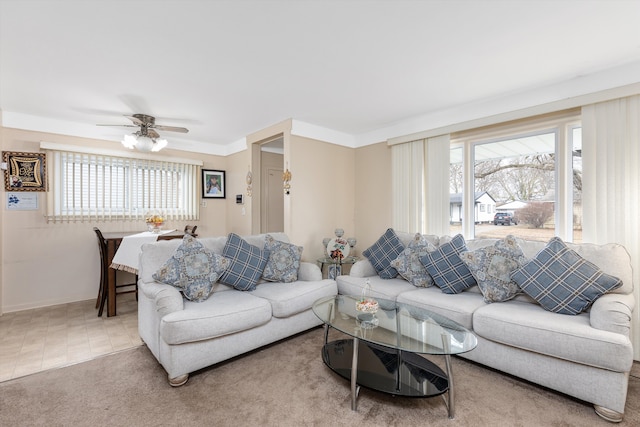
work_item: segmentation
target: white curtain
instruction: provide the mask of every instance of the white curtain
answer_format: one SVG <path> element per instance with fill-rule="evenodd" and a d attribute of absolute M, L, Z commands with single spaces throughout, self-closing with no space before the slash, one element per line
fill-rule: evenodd
<path fill-rule="evenodd" d="M 614 242 L 625 246 L 631 255 L 636 305 L 633 315 L 631 336 L 635 354 L 633 359 L 640 360 L 640 288 L 640 95 L 586 106 L 582 108 L 583 143 L 583 241 L 601 244 Z"/>
<path fill-rule="evenodd" d="M 392 225 L 395 230 L 413 233 L 417 232 L 440 235 L 448 234 L 449 218 L 449 167 L 450 139 L 448 134 L 424 140 L 419 140 L 392 146 L 393 213 Z"/>
<path fill-rule="evenodd" d="M 427 160 L 426 171 L 426 179 L 427 183 L 425 196 L 426 212 L 426 225 L 424 232 L 440 236 L 450 234 L 449 228 L 450 216 L 449 212 L 450 196 L 449 186 L 450 174 L 450 137 L 449 134 L 431 138 L 426 141 Z"/>
<path fill-rule="evenodd" d="M 392 146 L 392 179 L 393 197 L 392 226 L 395 230 L 413 233 L 422 232 L 425 220 L 424 199 L 424 191 L 425 187 L 424 176 L 424 140 L 419 140 Z"/>

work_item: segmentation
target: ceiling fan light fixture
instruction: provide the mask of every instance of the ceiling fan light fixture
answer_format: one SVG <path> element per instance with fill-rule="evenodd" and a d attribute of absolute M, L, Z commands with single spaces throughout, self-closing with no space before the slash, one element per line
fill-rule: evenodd
<path fill-rule="evenodd" d="M 155 142 L 151 150 L 153 152 L 157 152 L 161 150 L 165 147 L 167 146 L 168 142 L 166 139 L 155 139 Z"/>
<path fill-rule="evenodd" d="M 158 138 L 152 138 L 148 136 L 144 135 L 140 135 L 137 133 L 133 133 L 135 134 L 125 135 L 122 142 L 123 146 L 130 149 L 136 149 L 142 152 L 157 152 L 161 150 L 168 145 L 168 141 L 166 139 Z"/>
<path fill-rule="evenodd" d="M 139 127 L 139 131 L 124 136 L 122 142 L 123 146 L 130 149 L 136 149 L 142 152 L 158 152 L 168 145 L 167 139 L 161 138 L 157 130 L 185 133 L 189 133 L 188 129 L 181 127 L 158 125 L 155 124 L 155 117 L 144 114 L 137 113 L 127 117 L 135 124 L 131 125 L 123 125 L 126 127 Z M 99 124 L 98 126 L 121 126 L 115 125 Z"/>
<path fill-rule="evenodd" d="M 134 134 L 132 135 L 125 135 L 123 140 L 122 143 L 126 148 L 133 149 L 135 148 L 137 141 L 136 135 Z"/>
<path fill-rule="evenodd" d="M 152 151 L 154 144 L 154 143 L 153 139 L 147 136 L 139 136 L 137 139 L 136 145 L 135 146 L 137 150 L 144 152 L 148 152 Z"/>

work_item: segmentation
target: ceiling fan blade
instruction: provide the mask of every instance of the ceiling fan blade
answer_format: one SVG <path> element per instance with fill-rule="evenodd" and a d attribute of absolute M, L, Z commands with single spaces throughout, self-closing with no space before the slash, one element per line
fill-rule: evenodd
<path fill-rule="evenodd" d="M 147 135 L 150 137 L 155 139 L 160 137 L 160 136 L 156 131 L 152 129 L 148 129 L 147 131 Z"/>
<path fill-rule="evenodd" d="M 139 118 L 135 116 L 137 115 L 123 115 L 129 119 L 138 126 L 145 125 L 145 123 Z"/>
<path fill-rule="evenodd" d="M 140 127 L 136 125 L 122 124 L 97 124 L 97 126 L 101 126 L 116 127 L 132 127 L 136 128 Z"/>
<path fill-rule="evenodd" d="M 159 125 L 153 125 L 153 128 L 164 131 L 178 132 L 183 133 L 187 133 L 190 131 L 186 128 L 182 127 L 178 127 Z"/>

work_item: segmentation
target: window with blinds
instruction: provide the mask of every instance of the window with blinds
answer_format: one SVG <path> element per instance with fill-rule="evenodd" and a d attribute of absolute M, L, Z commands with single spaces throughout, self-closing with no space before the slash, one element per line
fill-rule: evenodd
<path fill-rule="evenodd" d="M 100 221 L 121 220 L 140 220 L 150 213 L 159 213 L 168 220 L 198 220 L 197 189 L 198 165 L 194 164 L 153 160 L 57 150 L 48 150 L 48 168 L 50 188 L 47 200 L 47 221 L 77 221 L 96 220 Z"/>

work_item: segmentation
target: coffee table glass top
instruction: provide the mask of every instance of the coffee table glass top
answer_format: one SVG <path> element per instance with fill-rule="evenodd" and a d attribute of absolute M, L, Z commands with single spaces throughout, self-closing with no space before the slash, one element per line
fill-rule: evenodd
<path fill-rule="evenodd" d="M 329 297 L 316 301 L 313 306 L 313 311 L 319 319 L 331 327 L 353 337 L 384 346 L 415 353 L 439 355 L 456 354 L 467 352 L 475 348 L 477 344 L 477 340 L 474 334 L 459 324 L 441 315 L 422 308 L 389 300 L 376 298 L 379 308 L 375 314 L 360 312 L 356 310 L 356 303 L 362 297 L 340 295 L 333 297 Z"/>

